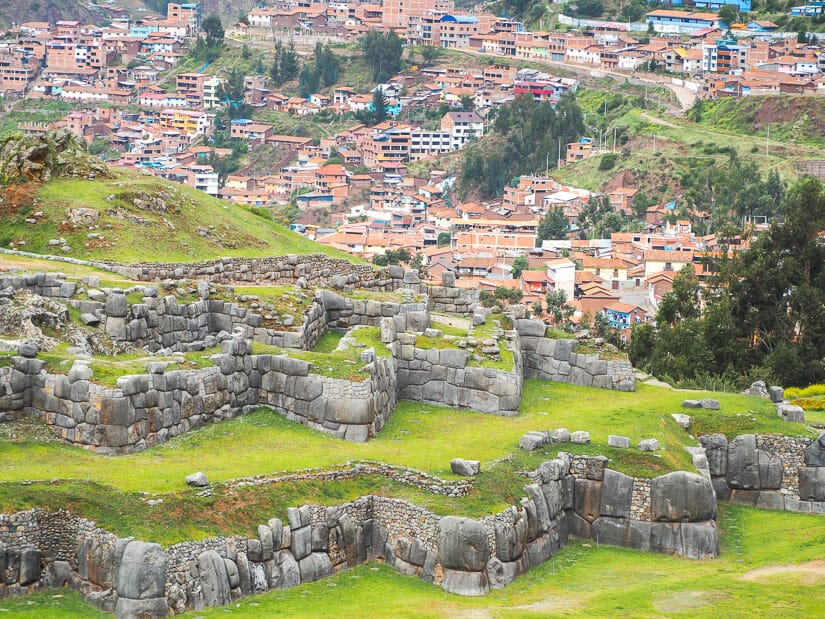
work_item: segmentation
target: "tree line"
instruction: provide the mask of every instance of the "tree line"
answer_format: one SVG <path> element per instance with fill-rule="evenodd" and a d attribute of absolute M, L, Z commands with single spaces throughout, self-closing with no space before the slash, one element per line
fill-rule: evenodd
<path fill-rule="evenodd" d="M 483 199 L 501 195 L 505 186 L 519 175 L 544 172 L 548 166 L 555 163 L 560 149 L 563 157 L 566 144 L 579 138 L 585 132 L 581 108 L 572 95 L 563 95 L 555 106 L 545 103 L 536 102 L 530 94 L 520 94 L 513 102 L 502 105 L 497 112 L 488 137 L 480 144 L 472 144 L 467 147 L 461 170 L 459 185 L 462 194 L 475 189 Z"/>
<path fill-rule="evenodd" d="M 720 255 L 713 257 L 712 276 L 707 286 L 702 286 L 691 268 L 682 269 L 674 279 L 672 291 L 664 295 L 657 312 L 655 325 L 643 324 L 634 327 L 628 353 L 634 365 L 675 382 L 707 384 L 708 379 L 719 379 L 739 388 L 757 378 L 787 386 L 801 386 L 825 381 L 825 276 L 825 191 L 819 180 L 804 178 L 791 188 L 783 202 L 785 222 L 775 222 L 746 249 L 731 257 Z"/>

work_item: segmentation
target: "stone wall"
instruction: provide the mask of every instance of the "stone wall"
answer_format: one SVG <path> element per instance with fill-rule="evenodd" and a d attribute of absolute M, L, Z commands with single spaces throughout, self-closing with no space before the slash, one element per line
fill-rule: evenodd
<path fill-rule="evenodd" d="M 234 283 L 280 285 L 296 284 L 301 277 L 311 287 L 331 286 L 336 288 L 353 287 L 374 290 L 393 290 L 405 285 L 403 267 L 389 267 L 381 270 L 365 264 L 355 264 L 343 259 L 332 258 L 319 254 L 299 255 L 291 254 L 284 256 L 261 258 L 225 258 L 195 263 L 163 263 L 128 265 L 109 263 L 107 269 L 132 279 L 145 282 L 188 279 L 205 279 L 212 282 L 230 284 Z"/>
<path fill-rule="evenodd" d="M 740 435 L 729 441 L 722 434 L 702 435 L 699 440 L 705 452 L 714 487 L 720 500 L 766 508 L 809 513 L 825 513 L 825 434 L 814 440 L 807 437 L 795 437 L 780 435 Z"/>
<path fill-rule="evenodd" d="M 253 536 L 220 537 L 177 544 L 165 550 L 156 544 L 120 538 L 97 528 L 93 523 L 65 512 L 28 511 L 0 517 L 0 554 L 10 564 L 0 596 L 63 586 L 79 589 L 88 601 L 121 617 L 158 617 L 232 603 L 238 597 L 306 584 L 369 560 L 383 561 L 401 573 L 415 576 L 459 595 L 481 595 L 506 584 L 552 557 L 571 535 L 607 543 L 698 558 L 716 556 L 715 497 L 709 481 L 695 474 L 676 472 L 650 480 L 650 521 L 632 518 L 633 479 L 606 468 L 604 458 L 582 459 L 573 467 L 569 454 L 561 454 L 535 470 L 519 504 L 481 520 L 436 514 L 402 500 L 369 495 L 338 507 L 307 506 L 289 509 L 285 520 L 274 518 L 258 526 Z"/>
<path fill-rule="evenodd" d="M 470 352 L 458 348 L 426 349 L 415 347 L 416 335 L 407 333 L 397 333 L 395 341 L 391 345 L 398 364 L 398 384 L 401 399 L 424 402 L 432 404 L 466 408 L 481 412 L 510 416 L 517 416 L 521 398 L 522 376 L 522 362 L 518 334 L 514 331 L 507 333 L 507 348 L 513 353 L 514 366 L 510 371 L 480 366 L 472 366 Z"/>
<path fill-rule="evenodd" d="M 316 468 L 280 473 L 259 475 L 252 477 L 236 479 L 226 484 L 230 487 L 257 486 L 298 481 L 334 481 L 351 480 L 362 475 L 372 475 L 381 476 L 396 482 L 416 487 L 437 495 L 449 496 L 454 498 L 467 496 L 472 486 L 471 482 L 465 479 L 453 480 L 443 480 L 436 476 L 413 469 L 372 461 L 358 460 L 350 462 L 346 465 L 329 468 Z"/>
<path fill-rule="evenodd" d="M 547 328 L 543 322 L 535 320 L 519 319 L 515 321 L 516 329 L 519 333 L 524 362 L 524 377 L 561 382 L 590 387 L 596 387 L 621 391 L 635 391 L 635 374 L 632 366 L 628 360 L 601 360 L 597 354 L 584 354 L 576 353 L 577 342 L 573 339 L 550 339 L 545 336 Z"/>
<path fill-rule="evenodd" d="M 211 347 L 218 344 L 218 335 L 236 333 L 255 341 L 274 346 L 307 350 L 313 348 L 326 329 L 325 310 L 318 302 L 313 302 L 303 315 L 295 318 L 295 326 L 285 324 L 281 318 L 269 317 L 267 311 L 255 310 L 218 299 L 208 299 L 206 291 L 202 300 L 180 305 L 174 295 L 159 298 L 156 286 L 145 286 L 142 291 L 144 296 L 141 303 L 129 304 L 123 290 L 111 290 L 105 301 L 81 300 L 69 300 L 68 304 L 74 306 L 83 314 L 94 318 L 109 337 L 116 341 L 127 342 L 151 352 L 165 351 L 176 352 L 187 352 Z"/>
<path fill-rule="evenodd" d="M 27 376 L 15 368 L 13 364 L 0 367 L 0 421 L 8 421 L 16 419 L 24 414 L 26 387 Z"/>
<path fill-rule="evenodd" d="M 19 276 L 0 276 L 0 291 L 18 292 L 23 291 L 49 298 L 67 298 L 73 296 L 78 286 L 72 282 L 66 282 L 64 274 L 36 273 Z"/>
<path fill-rule="evenodd" d="M 711 481 L 700 475 L 680 471 L 660 476 L 654 479 L 634 478 L 606 467 L 608 460 L 604 457 L 574 456 L 570 469 L 572 481 L 564 480 L 574 485 L 574 502 L 569 517 L 570 534 L 607 544 L 679 555 L 698 559 L 714 557 L 718 554 L 718 535 L 716 525 L 716 500 Z"/>
<path fill-rule="evenodd" d="M 16 404 L 22 400 L 30 413 L 41 419 L 68 443 L 92 448 L 101 453 L 129 453 L 147 448 L 204 425 L 232 418 L 260 405 L 269 406 L 290 419 L 351 441 L 363 441 L 377 434 L 396 405 L 395 361 L 391 358 L 375 358 L 365 366 L 365 379 L 361 382 L 330 378 L 312 373 L 312 363 L 282 355 L 251 355 L 249 340 L 233 339 L 223 342 L 223 353 L 211 357 L 214 367 L 195 370 L 166 371 L 163 363 L 150 364 L 147 374 L 120 377 L 117 388 L 109 388 L 91 382 L 92 370 L 81 362 L 76 362 L 67 375 L 42 372 L 43 361 L 14 356 L 13 380 L 24 389 L 6 397 Z"/>

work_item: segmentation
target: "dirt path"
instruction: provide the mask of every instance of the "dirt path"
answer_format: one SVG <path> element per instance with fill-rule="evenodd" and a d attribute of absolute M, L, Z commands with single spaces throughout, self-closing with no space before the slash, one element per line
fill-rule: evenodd
<path fill-rule="evenodd" d="M 749 581 L 769 580 L 772 576 L 788 574 L 798 574 L 802 576 L 802 582 L 805 584 L 817 584 L 825 581 L 825 560 L 815 560 L 810 562 L 796 565 L 775 565 L 758 568 L 745 573 L 739 579 Z"/>
<path fill-rule="evenodd" d="M 640 112 L 640 116 L 649 121 L 653 123 L 670 128 L 678 129 L 680 126 L 675 124 L 652 115 L 646 112 Z"/>

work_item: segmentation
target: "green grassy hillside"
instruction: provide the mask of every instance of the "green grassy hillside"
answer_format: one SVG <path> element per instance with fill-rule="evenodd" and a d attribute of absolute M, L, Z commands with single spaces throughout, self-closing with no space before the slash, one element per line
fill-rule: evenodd
<path fill-rule="evenodd" d="M 0 229 L 0 247 L 12 247 L 30 252 L 126 262 L 197 261 L 226 256 L 257 257 L 297 253 L 301 254 L 318 253 L 349 259 L 349 255 L 317 244 L 245 208 L 213 198 L 197 190 L 148 175 L 123 171 L 112 171 L 110 178 L 90 180 L 56 178 L 42 185 L 30 184 L 13 186 L 7 190 Z M 8 199 L 9 190 L 14 190 L 14 199 Z M 49 245 L 49 240 L 66 241 Z"/>

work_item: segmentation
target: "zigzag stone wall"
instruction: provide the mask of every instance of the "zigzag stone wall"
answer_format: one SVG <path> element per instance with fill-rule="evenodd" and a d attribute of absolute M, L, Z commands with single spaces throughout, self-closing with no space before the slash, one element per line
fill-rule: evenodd
<path fill-rule="evenodd" d="M 307 506 L 289 509 L 286 519 L 272 518 L 251 536 L 221 537 L 177 544 L 165 550 L 156 544 L 119 538 L 96 527 L 92 522 L 63 511 L 51 513 L 38 509 L 0 516 L 0 554 L 9 566 L 0 596 L 65 586 L 80 590 L 89 602 L 120 617 L 159 617 L 228 604 L 239 597 L 308 583 L 370 560 L 382 561 L 403 574 L 418 577 L 459 595 L 482 595 L 511 583 L 515 578 L 548 560 L 574 535 L 608 543 L 699 558 L 717 556 L 718 542 L 715 524 L 715 497 L 709 481 L 691 473 L 674 473 L 650 480 L 653 521 L 637 521 L 619 506 L 630 503 L 633 489 L 604 468 L 604 460 L 583 467 L 593 473 L 583 479 L 573 476 L 568 454 L 540 465 L 519 504 L 480 520 L 451 516 L 442 517 L 402 500 L 369 495 L 337 507 Z"/>
<path fill-rule="evenodd" d="M 126 453 L 142 450 L 207 424 L 229 419 L 262 405 L 269 406 L 290 419 L 351 441 L 363 441 L 376 435 L 395 406 L 397 394 L 395 363 L 392 358 L 375 358 L 365 368 L 365 380 L 361 382 L 332 378 L 312 373 L 312 363 L 279 355 L 252 355 L 248 340 L 234 339 L 223 342 L 223 353 L 212 357 L 213 367 L 196 370 L 164 371 L 164 364 L 151 364 L 148 374 L 120 377 L 117 388 L 108 388 L 91 382 L 92 371 L 77 361 L 67 375 L 45 373 L 42 360 L 17 356 L 6 388 L 14 391 L 4 397 L 18 407 L 7 413 L 16 417 L 28 413 L 42 419 L 60 438 L 72 444 L 92 448 L 101 453 Z"/>
<path fill-rule="evenodd" d="M 517 416 L 522 394 L 522 361 L 517 332 L 510 332 L 506 346 L 514 355 L 514 367 L 510 371 L 480 366 L 472 366 L 470 353 L 465 350 L 449 348 L 441 349 L 436 348 L 426 349 L 415 347 L 416 335 L 407 333 L 398 333 L 392 346 L 398 365 L 398 384 L 401 399 L 472 409 L 481 412 L 509 416 Z"/>

